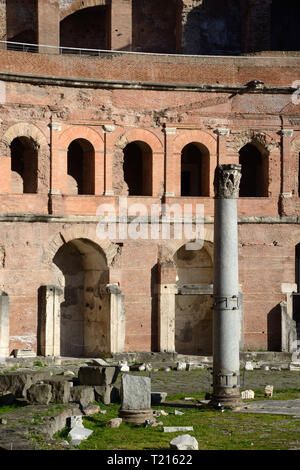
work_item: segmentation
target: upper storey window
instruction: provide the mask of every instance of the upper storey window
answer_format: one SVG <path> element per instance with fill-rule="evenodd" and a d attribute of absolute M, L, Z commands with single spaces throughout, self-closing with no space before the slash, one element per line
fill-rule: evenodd
<path fill-rule="evenodd" d="M 174 53 L 179 52 L 177 45 L 179 30 L 179 22 L 181 22 L 179 1 L 175 0 L 132 0 L 132 47 L 134 51 L 154 53 Z"/>
<path fill-rule="evenodd" d="M 107 26 L 107 8 L 104 6 L 96 6 L 79 10 L 63 19 L 60 24 L 60 46 L 65 47 L 91 49 L 108 49 Z"/>
<path fill-rule="evenodd" d="M 300 30 L 299 26 L 300 10 L 300 4 L 299 0 L 286 0 L 284 3 L 280 0 L 273 0 L 271 10 L 271 44 L 272 50 L 295 51 L 300 51 Z"/>

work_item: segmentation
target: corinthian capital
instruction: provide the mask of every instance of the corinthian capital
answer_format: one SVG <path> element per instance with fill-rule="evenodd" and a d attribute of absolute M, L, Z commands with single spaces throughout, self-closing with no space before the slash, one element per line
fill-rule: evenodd
<path fill-rule="evenodd" d="M 234 199 L 239 197 L 239 188 L 241 177 L 241 165 L 237 164 L 225 164 L 223 165 L 219 165 L 216 167 L 215 174 L 214 182 L 215 198 L 220 199 Z"/>

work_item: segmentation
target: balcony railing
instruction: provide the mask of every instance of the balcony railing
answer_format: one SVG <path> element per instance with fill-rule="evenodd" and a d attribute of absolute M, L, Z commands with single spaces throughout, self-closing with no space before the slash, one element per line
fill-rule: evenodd
<path fill-rule="evenodd" d="M 73 54 L 83 56 L 94 56 L 98 57 L 109 54 L 122 54 L 160 56 L 197 57 L 197 58 L 201 57 L 225 59 L 266 60 L 264 59 L 285 60 L 300 60 L 300 51 L 298 56 L 282 54 L 276 56 L 248 55 L 228 56 L 216 55 L 218 56 L 210 55 L 201 55 L 173 54 L 145 52 L 96 49 L 79 48 L 38 44 L 25 43 L 10 41 L 6 41 L 0 40 L 0 49 L 12 50 L 15 51 L 35 53 L 66 54 Z"/>

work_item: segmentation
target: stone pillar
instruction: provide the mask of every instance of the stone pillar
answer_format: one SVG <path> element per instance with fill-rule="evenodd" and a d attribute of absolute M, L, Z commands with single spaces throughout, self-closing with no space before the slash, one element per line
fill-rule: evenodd
<path fill-rule="evenodd" d="M 179 292 L 176 283 L 176 269 L 173 263 L 159 264 L 159 277 L 160 279 L 158 288 L 159 322 L 159 352 L 175 352 L 175 295 Z"/>
<path fill-rule="evenodd" d="M 55 54 L 59 54 L 59 47 L 60 35 L 59 31 L 60 25 L 59 4 L 59 0 L 38 0 L 37 4 L 38 18 L 38 37 L 39 51 L 40 53 Z M 44 47 L 44 48 L 39 45 L 43 45 L 56 46 L 54 47 Z"/>
<path fill-rule="evenodd" d="M 59 287 L 51 285 L 46 286 L 41 286 L 39 294 L 40 294 L 39 304 L 40 310 L 40 317 L 39 321 L 40 325 L 40 351 L 42 356 L 60 356 L 60 297 L 63 292 Z"/>
<path fill-rule="evenodd" d="M 113 141 L 114 139 L 112 134 L 115 130 L 115 125 L 103 125 L 104 139 L 104 195 L 109 196 L 114 196 L 112 176 L 113 158 Z"/>
<path fill-rule="evenodd" d="M 111 0 L 110 4 L 109 27 L 110 34 L 109 41 L 109 49 L 114 50 L 130 51 L 132 43 L 132 0 Z"/>
<path fill-rule="evenodd" d="M 219 403 L 226 407 L 237 406 L 241 404 L 239 382 L 239 354 L 240 332 L 239 300 L 238 265 L 238 241 L 237 218 L 237 200 L 239 193 L 239 187 L 241 175 L 241 165 L 218 165 L 215 172 L 215 182 L 214 243 L 214 296 L 213 337 L 213 397 L 209 406 L 215 406 Z"/>
<path fill-rule="evenodd" d="M 9 312 L 9 295 L 2 291 L 0 294 L 0 359 L 5 359 L 3 358 L 9 357 L 9 339 L 10 335 L 9 330 L 10 323 Z"/>
<path fill-rule="evenodd" d="M 292 175 L 291 156 L 291 140 L 294 131 L 291 129 L 283 129 L 280 131 L 281 137 L 281 145 L 282 175 L 282 179 L 280 199 L 280 215 L 283 216 L 293 215 L 294 209 L 291 205 L 291 199 L 293 195 Z"/>
<path fill-rule="evenodd" d="M 118 286 L 114 284 L 109 284 L 105 287 L 107 292 L 110 296 L 110 345 L 109 352 L 114 354 L 124 352 L 125 338 L 125 319 L 124 296 L 121 292 Z"/>
<path fill-rule="evenodd" d="M 180 163 L 176 162 L 173 153 L 173 142 L 176 136 L 176 128 L 166 127 L 164 128 L 165 138 L 165 197 L 172 197 L 176 195 L 180 195 Z M 177 175 L 179 171 L 179 176 Z"/>

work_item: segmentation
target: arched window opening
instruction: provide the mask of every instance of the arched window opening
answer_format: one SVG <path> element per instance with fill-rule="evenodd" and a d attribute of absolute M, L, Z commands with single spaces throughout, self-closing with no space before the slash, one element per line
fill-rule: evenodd
<path fill-rule="evenodd" d="M 17 137 L 11 143 L 11 191 L 16 194 L 29 193 L 37 193 L 37 181 L 38 159 L 38 153 L 34 143 L 29 137 Z"/>
<path fill-rule="evenodd" d="M 67 168 L 68 178 L 68 194 L 88 195 L 95 193 L 95 155 L 93 146 L 86 139 L 76 139 L 69 145 L 67 158 L 68 158 Z"/>
<path fill-rule="evenodd" d="M 239 151 L 239 162 L 242 166 L 242 175 L 240 185 L 240 191 L 239 193 L 240 197 L 268 197 L 268 161 L 267 156 L 262 154 L 256 146 L 252 144 L 247 144 Z"/>
<path fill-rule="evenodd" d="M 152 151 L 149 145 L 141 141 L 135 141 L 127 145 L 124 150 L 124 179 L 128 187 L 128 192 L 129 196 L 152 196 Z"/>
<path fill-rule="evenodd" d="M 63 47 L 77 48 L 94 49 L 108 49 L 107 26 L 107 8 L 104 6 L 96 6 L 79 10 L 63 19 L 60 24 L 60 46 Z M 76 51 L 71 51 L 62 49 L 62 53 L 76 53 Z"/>
<path fill-rule="evenodd" d="M 284 2 L 284 8 L 281 0 L 273 0 L 271 10 L 271 46 L 272 50 L 285 51 L 300 51 L 300 31 L 299 26 L 300 8 L 300 4 L 299 0 L 288 0 Z"/>
<path fill-rule="evenodd" d="M 54 269 L 57 280 L 57 284 L 63 287 L 63 293 L 60 305 L 60 339 L 60 348 L 61 356 L 76 357 L 96 357 L 101 354 L 109 352 L 110 321 L 109 298 L 106 294 L 106 287 L 109 278 L 109 274 L 105 256 L 102 249 L 88 239 L 75 239 L 63 245 L 56 254 L 53 260 L 54 264 L 58 269 Z"/>
<path fill-rule="evenodd" d="M 203 196 L 209 196 L 209 170 L 208 151 L 202 144 L 190 143 L 183 148 L 181 156 L 181 196 L 192 196 L 196 197 Z"/>
<path fill-rule="evenodd" d="M 132 49 L 136 51 L 154 53 L 174 53 L 179 52 L 177 45 L 179 25 L 182 19 L 179 22 L 180 4 L 177 0 L 153 0 L 150 2 L 147 0 L 133 0 L 132 7 Z"/>

